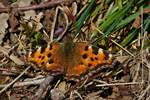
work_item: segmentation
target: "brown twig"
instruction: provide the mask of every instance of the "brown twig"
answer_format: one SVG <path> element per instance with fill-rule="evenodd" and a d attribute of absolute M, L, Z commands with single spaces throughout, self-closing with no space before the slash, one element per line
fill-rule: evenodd
<path fill-rule="evenodd" d="M 43 78 L 38 79 L 34 79 L 27 81 L 21 82 L 17 82 L 11 87 L 20 87 L 32 85 L 38 85 L 42 83 L 45 79 L 44 76 Z M 5 85 L 0 85 L 0 88 L 3 88 L 7 86 L 7 83 L 6 85 L 4 84 Z"/>
<path fill-rule="evenodd" d="M 47 88 L 49 84 L 55 82 L 53 81 L 57 80 L 62 76 L 61 73 L 55 73 L 54 75 L 52 74 L 53 75 L 48 75 L 42 83 L 41 83 L 39 88 L 35 95 L 30 99 L 34 100 L 40 100 L 42 97 L 44 92 Z"/>
<path fill-rule="evenodd" d="M 3 88 L 0 92 L 0 94 L 1 94 L 11 86 L 21 77 L 25 72 L 26 74 L 26 71 L 32 66 L 28 66 L 22 73 L 11 82 Z"/>
<path fill-rule="evenodd" d="M 66 22 L 66 26 L 63 32 L 62 31 L 62 35 L 61 33 L 60 35 L 57 39 L 57 41 L 61 40 L 64 35 L 66 32 L 68 28 L 69 24 L 68 18 L 64 11 L 62 7 L 58 6 L 56 9 L 54 19 L 52 26 L 50 40 L 51 43 L 53 40 L 54 31 L 55 27 L 58 14 L 59 9 L 61 11 L 62 11 Z"/>
<path fill-rule="evenodd" d="M 0 13 L 5 12 L 9 12 L 13 9 L 17 10 L 18 11 L 22 11 L 33 10 L 45 8 L 54 7 L 54 6 L 66 3 L 70 3 L 76 0 L 54 0 L 49 2 L 43 3 L 41 3 L 37 5 L 34 5 L 22 7 L 8 7 L 0 8 Z"/>

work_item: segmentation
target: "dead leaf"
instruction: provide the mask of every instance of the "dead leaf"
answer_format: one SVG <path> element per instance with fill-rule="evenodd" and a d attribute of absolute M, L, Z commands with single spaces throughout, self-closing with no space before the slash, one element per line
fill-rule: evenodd
<path fill-rule="evenodd" d="M 24 62 L 22 61 L 17 57 L 13 54 L 9 55 L 9 53 L 8 55 L 9 51 L 3 47 L 0 47 L 0 51 L 6 55 L 7 56 L 13 61 L 17 64 L 20 65 L 24 65 Z"/>
<path fill-rule="evenodd" d="M 8 25 L 7 20 L 9 19 L 9 15 L 6 13 L 1 13 L 0 16 L 0 22 L 1 20 L 0 25 L 0 44 L 1 44 L 6 33 L 6 28 L 8 28 Z"/>
<path fill-rule="evenodd" d="M 141 25 L 141 18 L 139 17 L 137 17 L 133 23 L 132 26 L 137 29 L 139 29 Z"/>
<path fill-rule="evenodd" d="M 54 89 L 52 89 L 51 92 L 51 99 L 54 100 L 61 100 L 66 96 L 64 94 L 60 89 L 56 88 Z"/>
<path fill-rule="evenodd" d="M 32 18 L 36 16 L 36 12 L 33 10 L 28 10 L 30 11 L 26 11 L 24 12 L 25 16 L 23 18 L 27 20 L 31 20 L 29 19 Z"/>

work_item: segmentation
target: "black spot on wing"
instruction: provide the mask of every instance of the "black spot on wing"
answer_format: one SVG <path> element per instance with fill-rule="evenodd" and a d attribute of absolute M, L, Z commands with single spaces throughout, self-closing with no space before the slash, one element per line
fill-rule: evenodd
<path fill-rule="evenodd" d="M 41 59 L 42 60 L 46 57 L 44 56 L 42 56 Z"/>
<path fill-rule="evenodd" d="M 52 55 L 50 51 L 47 56 L 47 57 L 51 57 Z"/>
<path fill-rule="evenodd" d="M 40 60 L 42 56 L 40 55 L 38 57 Z"/>
<path fill-rule="evenodd" d="M 94 58 L 92 57 L 89 58 L 91 59 L 89 60 L 94 61 Z"/>
<path fill-rule="evenodd" d="M 93 65 L 90 63 L 89 62 L 88 67 L 91 67 Z"/>
<path fill-rule="evenodd" d="M 86 59 L 88 57 L 87 54 L 83 54 L 82 57 L 84 59 Z"/>
<path fill-rule="evenodd" d="M 42 64 L 40 65 L 44 65 L 44 61 L 40 63 Z"/>
<path fill-rule="evenodd" d="M 95 60 L 98 60 L 98 57 L 95 57 Z"/>

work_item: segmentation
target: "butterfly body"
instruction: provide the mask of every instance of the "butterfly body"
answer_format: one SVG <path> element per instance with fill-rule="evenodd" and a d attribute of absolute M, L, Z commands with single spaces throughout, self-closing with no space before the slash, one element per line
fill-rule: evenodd
<path fill-rule="evenodd" d="M 43 46 L 43 48 L 41 47 L 34 52 L 30 52 L 30 53 L 27 59 L 28 59 L 28 61 L 32 62 L 43 69 L 43 68 L 47 70 L 48 71 L 58 71 L 62 73 L 69 78 L 75 77 L 85 73 L 90 70 L 95 68 L 99 65 L 109 64 L 109 66 L 112 62 L 112 58 L 111 54 L 105 52 L 101 49 L 96 50 L 96 53 L 92 46 L 90 45 L 86 42 L 77 42 L 75 43 L 71 42 L 61 43 L 55 42 L 50 44 L 45 48 Z"/>

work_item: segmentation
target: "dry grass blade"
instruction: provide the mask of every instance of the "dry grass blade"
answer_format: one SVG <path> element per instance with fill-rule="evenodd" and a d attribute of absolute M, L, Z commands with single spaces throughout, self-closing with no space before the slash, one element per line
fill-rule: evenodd
<path fill-rule="evenodd" d="M 11 82 L 3 88 L 0 92 L 1 95 L 4 91 L 5 91 L 11 86 L 20 78 L 21 78 L 24 73 L 26 73 L 27 70 L 30 69 L 31 66 L 28 66 L 22 73 Z"/>
<path fill-rule="evenodd" d="M 143 92 L 138 99 L 138 100 L 142 100 L 145 95 L 150 89 L 150 85 L 148 86 L 147 87 Z"/>
<path fill-rule="evenodd" d="M 126 85 L 134 85 L 138 84 L 139 85 L 144 84 L 141 82 L 130 82 L 126 83 L 118 83 L 106 84 L 101 84 L 96 86 L 98 87 L 109 86 L 113 86 Z"/>

